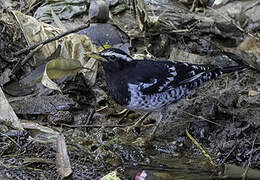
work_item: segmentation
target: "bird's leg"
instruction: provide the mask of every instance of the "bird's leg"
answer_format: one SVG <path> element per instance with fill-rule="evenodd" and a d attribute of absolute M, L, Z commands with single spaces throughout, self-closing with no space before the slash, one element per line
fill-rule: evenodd
<path fill-rule="evenodd" d="M 142 126 L 141 125 L 146 118 L 152 113 L 150 112 L 149 112 L 145 114 L 139 119 L 138 120 L 136 123 L 130 126 L 128 126 L 126 131 L 129 132 L 136 127 Z"/>
<path fill-rule="evenodd" d="M 149 139 L 152 140 L 153 139 L 157 129 L 159 125 L 166 117 L 166 109 L 168 108 L 164 107 L 161 112 L 161 116 L 159 120 L 156 124 L 156 125 L 150 135 Z"/>

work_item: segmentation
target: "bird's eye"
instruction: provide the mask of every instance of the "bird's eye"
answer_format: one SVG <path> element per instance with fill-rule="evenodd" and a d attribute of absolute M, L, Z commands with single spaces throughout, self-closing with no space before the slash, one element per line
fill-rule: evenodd
<path fill-rule="evenodd" d="M 114 56 L 113 54 L 110 58 L 112 59 L 110 60 L 115 60 L 116 58 L 115 54 Z"/>

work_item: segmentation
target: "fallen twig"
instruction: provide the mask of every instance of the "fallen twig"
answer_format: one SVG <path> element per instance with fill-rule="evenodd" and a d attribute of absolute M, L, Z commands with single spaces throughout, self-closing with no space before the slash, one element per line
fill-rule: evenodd
<path fill-rule="evenodd" d="M 21 67 L 23 65 L 31 58 L 33 57 L 33 55 L 44 45 L 39 45 L 39 46 L 32 50 L 24 59 L 17 62 L 12 70 L 11 74 L 16 74 L 16 73 Z"/>
<path fill-rule="evenodd" d="M 72 128 L 103 128 L 101 127 L 108 128 L 112 128 L 119 127 L 124 128 L 128 126 L 124 125 L 70 125 L 62 123 L 61 125 Z"/>
<path fill-rule="evenodd" d="M 227 156 L 224 157 L 221 164 L 218 165 L 220 165 L 224 164 L 227 159 L 235 149 L 237 145 L 235 144 L 229 152 Z"/>
<path fill-rule="evenodd" d="M 258 137 L 258 132 L 255 136 L 255 137 L 252 144 L 250 155 L 247 166 L 242 176 L 243 178 L 241 179 L 245 180 L 249 167 L 250 166 L 252 157 L 254 145 L 255 145 L 256 138 Z"/>
<path fill-rule="evenodd" d="M 0 135 L 8 138 L 9 139 L 16 145 L 20 148 L 22 147 L 13 139 L 9 136 L 0 132 Z"/>
<path fill-rule="evenodd" d="M 218 126 L 223 126 L 221 124 L 214 122 L 205 118 L 204 117 L 195 115 L 182 110 L 181 109 L 182 112 L 193 117 L 201 119 L 210 123 L 214 124 Z"/>
<path fill-rule="evenodd" d="M 44 45 L 51 42 L 59 39 L 69 34 L 77 32 L 83 29 L 85 29 L 89 27 L 90 23 L 88 21 L 87 24 L 84 25 L 74 29 L 68 31 L 64 33 L 58 35 L 54 37 L 48 39 L 42 42 L 40 42 L 28 47 L 16 52 L 12 55 L 17 56 L 18 56 L 24 53 L 26 53 L 33 49 L 34 49 L 41 45 Z"/>

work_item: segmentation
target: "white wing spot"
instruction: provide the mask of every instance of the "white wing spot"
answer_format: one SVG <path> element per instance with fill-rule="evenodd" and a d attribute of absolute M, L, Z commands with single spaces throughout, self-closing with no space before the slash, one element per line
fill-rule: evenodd
<path fill-rule="evenodd" d="M 174 76 L 178 75 L 177 74 L 177 73 L 178 72 L 174 71 L 169 74 L 172 74 Z"/>
<path fill-rule="evenodd" d="M 196 70 L 199 68 L 195 65 L 192 65 L 192 68 Z"/>
<path fill-rule="evenodd" d="M 159 91 L 162 91 L 165 86 L 165 84 L 163 84 L 163 85 L 159 87 Z"/>
<path fill-rule="evenodd" d="M 174 81 L 174 77 L 168 77 L 167 79 L 170 81 Z"/>
<path fill-rule="evenodd" d="M 159 81 L 157 79 L 153 79 L 153 82 L 149 83 L 143 83 L 139 84 L 143 87 L 141 88 L 147 88 L 157 83 Z"/>
<path fill-rule="evenodd" d="M 173 66 L 169 68 L 170 70 L 175 71 L 176 70 L 175 66 Z"/>
<path fill-rule="evenodd" d="M 180 94 L 180 90 L 181 89 L 177 88 L 175 90 L 175 95 L 177 98 Z"/>
<path fill-rule="evenodd" d="M 191 71 L 189 72 L 191 75 L 195 75 L 195 71 Z"/>

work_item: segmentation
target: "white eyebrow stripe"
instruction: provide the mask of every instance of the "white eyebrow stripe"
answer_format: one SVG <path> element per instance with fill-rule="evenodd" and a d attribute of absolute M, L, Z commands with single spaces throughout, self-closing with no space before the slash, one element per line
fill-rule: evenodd
<path fill-rule="evenodd" d="M 112 51 L 108 51 L 103 54 L 101 55 L 106 56 L 112 56 L 113 55 L 117 57 L 118 58 L 120 58 L 128 62 L 132 61 L 133 59 L 127 55 L 118 53 Z"/>
<path fill-rule="evenodd" d="M 128 56 L 116 53 L 114 55 L 117 57 L 119 57 L 123 59 L 128 62 L 132 61 L 132 58 L 128 57 Z"/>

